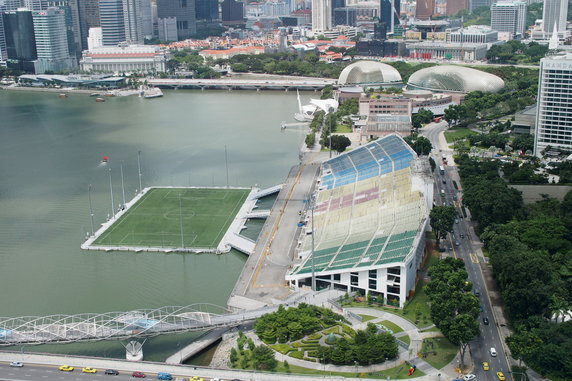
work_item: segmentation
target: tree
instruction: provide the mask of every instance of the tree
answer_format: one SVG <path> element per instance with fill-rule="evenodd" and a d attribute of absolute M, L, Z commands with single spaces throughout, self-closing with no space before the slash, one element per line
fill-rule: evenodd
<path fill-rule="evenodd" d="M 308 134 L 305 139 L 305 143 L 308 148 L 310 148 L 314 147 L 315 143 L 315 134 L 316 133 L 312 132 Z"/>
<path fill-rule="evenodd" d="M 331 138 L 331 148 L 336 151 L 340 153 L 344 151 L 347 147 L 351 145 L 351 141 L 350 140 L 347 136 L 341 135 L 332 135 Z"/>
<path fill-rule="evenodd" d="M 506 337 L 506 342 L 511 352 L 512 357 L 519 360 L 519 364 L 526 358 L 541 348 L 542 342 L 536 335 L 528 331 L 524 331 L 517 333 L 513 334 L 507 338 Z"/>
<path fill-rule="evenodd" d="M 418 155 L 428 155 L 431 151 L 433 147 L 429 139 L 422 136 L 415 134 L 410 135 L 404 138 L 404 139 Z"/>
<path fill-rule="evenodd" d="M 448 332 L 444 334 L 447 338 L 452 343 L 458 346 L 461 358 L 461 369 L 464 369 L 464 357 L 466 349 L 470 341 L 474 339 L 480 332 L 479 322 L 472 316 L 465 314 L 454 316 L 453 322 L 449 326 Z"/>
<path fill-rule="evenodd" d="M 275 354 L 272 349 L 264 345 L 256 346 L 252 351 L 252 356 L 254 368 L 257 370 L 275 370 L 277 366 L 278 362 L 275 358 Z"/>
<path fill-rule="evenodd" d="M 441 239 L 446 237 L 447 234 L 453 229 L 454 221 L 457 216 L 456 208 L 453 206 L 434 206 L 429 215 L 430 219 L 430 224 L 435 234 L 438 246 Z"/>

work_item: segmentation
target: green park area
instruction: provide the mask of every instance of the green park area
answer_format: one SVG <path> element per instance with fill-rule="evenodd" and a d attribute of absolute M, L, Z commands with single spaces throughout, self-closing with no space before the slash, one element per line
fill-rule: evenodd
<path fill-rule="evenodd" d="M 445 137 L 448 143 L 452 143 L 460 139 L 464 139 L 472 135 L 477 135 L 478 133 L 467 128 L 459 127 L 453 127 L 455 128 L 451 128 L 444 132 Z"/>
<path fill-rule="evenodd" d="M 130 208 L 102 234 L 94 241 L 93 246 L 116 246 L 210 248 L 216 248 L 250 192 L 250 189 L 196 188 L 155 188 L 150 190 Z"/>

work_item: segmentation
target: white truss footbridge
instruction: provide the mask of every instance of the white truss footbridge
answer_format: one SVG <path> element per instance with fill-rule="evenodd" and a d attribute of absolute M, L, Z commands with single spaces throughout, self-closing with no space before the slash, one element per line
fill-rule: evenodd
<path fill-rule="evenodd" d="M 64 343 L 86 341 L 117 340 L 139 338 L 168 334 L 207 330 L 220 327 L 229 327 L 238 325 L 245 321 L 251 320 L 276 310 L 275 306 L 235 313 L 214 304 L 202 303 L 186 306 L 170 306 L 153 309 L 144 309 L 125 312 L 89 313 L 74 315 L 54 315 L 42 317 L 34 316 L 11 318 L 0 317 L 0 346 L 44 344 L 49 343 Z"/>

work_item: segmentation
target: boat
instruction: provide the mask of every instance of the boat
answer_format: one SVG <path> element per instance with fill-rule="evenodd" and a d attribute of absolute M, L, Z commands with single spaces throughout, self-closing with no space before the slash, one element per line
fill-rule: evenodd
<path fill-rule="evenodd" d="M 97 97 L 95 100 L 97 101 L 95 102 L 103 102 L 107 101 L 105 99 L 101 97 Z"/>
<path fill-rule="evenodd" d="M 61 98 L 67 98 L 68 97 L 67 94 L 63 93 L 60 93 L 59 96 Z"/>
<path fill-rule="evenodd" d="M 101 96 L 101 94 L 97 92 L 93 92 L 95 93 L 91 93 L 90 96 L 91 97 L 97 97 Z"/>
<path fill-rule="evenodd" d="M 164 96 L 160 88 L 155 88 L 157 87 L 153 88 L 149 88 L 144 90 L 143 93 L 143 97 L 147 99 L 155 98 Z"/>
<path fill-rule="evenodd" d="M 333 99 L 310 99 L 310 104 L 302 106 L 298 89 L 297 92 L 298 105 L 299 109 L 297 113 L 294 114 L 294 119 L 300 122 L 311 122 L 316 114 L 321 111 L 328 113 L 337 111 L 339 104 L 337 100 Z"/>
<path fill-rule="evenodd" d="M 102 160 L 100 161 L 103 163 L 107 163 L 109 159 L 108 156 L 103 156 Z"/>

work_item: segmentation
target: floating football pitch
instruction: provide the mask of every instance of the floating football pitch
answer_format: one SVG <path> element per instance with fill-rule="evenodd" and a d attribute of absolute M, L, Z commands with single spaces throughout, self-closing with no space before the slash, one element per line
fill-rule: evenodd
<path fill-rule="evenodd" d="M 155 188 L 150 190 L 94 241 L 93 246 L 114 246 L 196 248 L 216 248 L 249 194 L 250 189 L 194 188 Z"/>

